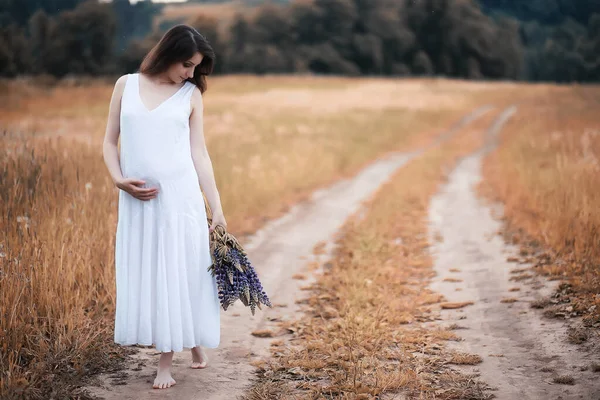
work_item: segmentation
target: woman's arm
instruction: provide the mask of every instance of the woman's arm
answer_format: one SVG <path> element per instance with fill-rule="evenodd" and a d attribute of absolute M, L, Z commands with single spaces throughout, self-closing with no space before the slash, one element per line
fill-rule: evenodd
<path fill-rule="evenodd" d="M 217 188 L 212 163 L 206 145 L 203 127 L 203 102 L 202 95 L 199 89 L 195 88 L 191 96 L 192 110 L 190 117 L 190 140 L 192 157 L 201 188 L 206 197 L 214 219 L 218 216 L 222 218 L 223 212 L 219 194 Z"/>
<path fill-rule="evenodd" d="M 121 100 L 127 78 L 124 74 L 116 82 L 113 91 L 110 103 L 106 129 L 103 145 L 103 158 L 113 181 L 116 185 L 123 180 L 118 151 L 118 140 L 120 132 L 120 116 Z"/>

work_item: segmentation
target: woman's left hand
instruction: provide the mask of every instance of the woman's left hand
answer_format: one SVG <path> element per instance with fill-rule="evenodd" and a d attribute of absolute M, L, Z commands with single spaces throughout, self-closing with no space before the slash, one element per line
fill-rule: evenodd
<path fill-rule="evenodd" d="M 223 214 L 221 213 L 222 214 L 213 215 L 212 219 L 212 223 L 209 229 L 209 232 L 211 232 L 215 229 L 217 225 L 222 225 L 226 230 L 227 228 L 227 223 Z"/>

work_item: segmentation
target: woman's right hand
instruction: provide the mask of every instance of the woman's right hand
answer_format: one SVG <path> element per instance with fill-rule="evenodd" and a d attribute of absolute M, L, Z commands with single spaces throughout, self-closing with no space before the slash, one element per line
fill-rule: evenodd
<path fill-rule="evenodd" d="M 131 178 L 124 178 L 123 180 L 119 181 L 116 185 L 119 189 L 123 190 L 139 200 L 145 201 L 150 200 L 156 197 L 158 193 L 158 187 L 146 188 L 142 187 L 145 183 L 145 181 L 139 179 Z"/>

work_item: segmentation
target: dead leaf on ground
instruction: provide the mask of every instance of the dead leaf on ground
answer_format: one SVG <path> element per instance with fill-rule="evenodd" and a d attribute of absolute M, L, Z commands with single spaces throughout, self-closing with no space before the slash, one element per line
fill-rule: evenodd
<path fill-rule="evenodd" d="M 256 337 L 264 337 L 262 338 L 269 337 L 274 337 L 275 335 L 276 334 L 272 331 L 268 329 L 263 329 L 265 330 L 257 330 L 252 332 L 251 334 Z"/>
<path fill-rule="evenodd" d="M 457 309 L 465 307 L 469 305 L 473 305 L 475 303 L 471 301 L 466 301 L 464 302 L 449 302 L 441 303 L 440 306 L 443 309 Z"/>

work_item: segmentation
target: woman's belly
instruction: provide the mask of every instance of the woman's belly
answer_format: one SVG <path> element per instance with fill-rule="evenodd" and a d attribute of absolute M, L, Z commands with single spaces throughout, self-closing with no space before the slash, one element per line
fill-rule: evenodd
<path fill-rule="evenodd" d="M 196 171 L 194 165 L 189 149 L 166 145 L 161 147 L 146 146 L 142 148 L 141 146 L 129 146 L 125 143 L 121 150 L 121 160 L 122 170 L 124 177 L 136 178 L 157 181 L 168 181 L 180 178 Z"/>

